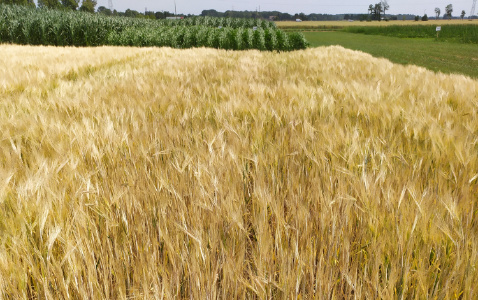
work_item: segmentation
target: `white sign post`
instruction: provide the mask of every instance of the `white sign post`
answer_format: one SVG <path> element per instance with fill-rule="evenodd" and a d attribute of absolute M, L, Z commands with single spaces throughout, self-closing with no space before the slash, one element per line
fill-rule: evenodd
<path fill-rule="evenodd" d="M 439 32 L 441 31 L 441 26 L 437 26 L 436 28 L 437 36 L 437 40 L 439 36 Z"/>

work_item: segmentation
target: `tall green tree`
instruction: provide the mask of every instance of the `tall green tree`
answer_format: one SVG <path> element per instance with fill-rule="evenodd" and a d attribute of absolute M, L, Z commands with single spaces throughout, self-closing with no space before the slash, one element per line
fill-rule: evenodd
<path fill-rule="evenodd" d="M 381 14 L 383 9 L 382 7 L 382 3 L 377 3 L 376 5 L 375 3 L 374 9 L 374 13 L 375 19 L 381 21 Z"/>
<path fill-rule="evenodd" d="M 436 7 L 435 9 L 436 19 L 438 19 L 441 13 L 441 12 L 440 8 Z"/>
<path fill-rule="evenodd" d="M 80 9 L 82 11 L 94 13 L 95 12 L 95 8 L 97 4 L 97 1 L 95 0 L 83 0 Z"/>
<path fill-rule="evenodd" d="M 462 10 L 461 15 L 461 19 L 463 20 L 466 14 L 465 10 Z"/>
<path fill-rule="evenodd" d="M 79 4 L 79 0 L 60 0 L 63 7 L 67 9 L 76 10 L 78 8 Z"/>
<path fill-rule="evenodd" d="M 208 9 L 210 10 L 204 10 L 202 11 L 201 16 L 205 16 L 218 17 L 223 17 L 225 13 L 219 12 L 213 9 Z"/>
<path fill-rule="evenodd" d="M 151 19 L 156 19 L 155 16 L 155 15 L 153 11 L 145 11 L 144 15 L 146 17 L 144 18 Z"/>
<path fill-rule="evenodd" d="M 386 10 L 388 10 L 389 6 L 387 2 L 388 1 L 382 1 L 374 5 L 372 4 L 370 4 L 368 10 L 372 16 L 372 19 L 381 21 L 379 20 L 381 20 L 382 11 L 383 12 L 385 13 Z M 386 4 L 386 8 L 385 6 Z"/>
<path fill-rule="evenodd" d="M 382 9 L 383 11 L 384 17 L 386 17 L 386 10 L 389 10 L 390 7 L 387 1 L 388 0 L 384 0 L 382 1 L 381 2 Z"/>
<path fill-rule="evenodd" d="M 99 8 L 98 6 L 97 12 L 101 14 L 103 14 L 109 16 L 113 15 L 113 12 L 109 9 L 104 6 L 100 6 Z"/>
<path fill-rule="evenodd" d="M 450 19 L 451 19 L 453 10 L 453 6 L 454 5 L 450 4 L 446 6 L 445 10 L 446 14 L 445 15 Z"/>
<path fill-rule="evenodd" d="M 38 0 L 38 7 L 42 8 L 46 8 L 57 9 L 61 7 L 61 2 L 60 4 L 59 0 Z"/>
<path fill-rule="evenodd" d="M 126 9 L 125 14 L 126 17 L 135 18 L 140 18 L 142 17 L 141 13 L 137 12 L 139 11 L 128 9 Z"/>

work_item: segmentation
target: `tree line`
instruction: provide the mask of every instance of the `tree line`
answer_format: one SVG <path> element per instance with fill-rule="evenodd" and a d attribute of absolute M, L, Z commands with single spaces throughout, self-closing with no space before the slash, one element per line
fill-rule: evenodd
<path fill-rule="evenodd" d="M 453 10 L 453 6 L 452 4 L 448 4 L 445 8 L 445 12 L 443 16 L 444 19 L 451 19 L 452 17 Z M 439 7 L 436 7 L 435 10 L 436 19 L 438 19 L 440 17 L 441 13 L 441 11 Z M 466 12 L 465 10 L 462 10 L 460 15 L 461 19 L 464 19 Z"/>
<path fill-rule="evenodd" d="M 89 12 L 97 12 L 109 16 L 120 16 L 136 18 L 157 19 L 163 19 L 176 15 L 168 11 L 159 11 L 155 12 L 151 11 L 139 12 L 135 10 L 129 9 L 123 12 L 112 10 L 104 6 L 99 6 L 96 10 L 97 0 L 38 0 L 38 8 L 47 8 L 61 10 L 79 10 Z M 270 19 L 278 21 L 281 20 L 294 20 L 298 19 L 315 21 L 324 20 L 336 20 L 343 19 L 343 15 L 315 14 L 311 14 L 307 15 L 303 13 L 290 14 L 277 11 L 232 11 L 220 12 L 213 9 L 208 10 L 203 10 L 200 16 L 222 17 L 239 18 L 253 18 Z M 35 7 L 34 0 L 0 0 L 0 4 L 11 4 Z M 186 17 L 193 17 L 194 15 L 179 14 L 175 16 Z"/>
<path fill-rule="evenodd" d="M 449 19 L 449 20 L 453 18 L 452 16 L 453 10 L 453 6 L 452 4 L 448 4 L 445 8 L 444 10 L 443 19 Z M 439 19 L 441 15 L 441 9 L 438 7 L 437 6 L 434 10 L 435 14 L 435 19 Z M 415 21 L 419 21 L 420 19 L 423 21 L 428 21 L 428 17 L 427 14 L 423 14 L 425 15 L 421 17 L 419 16 L 415 16 Z M 462 10 L 460 14 L 460 18 L 463 20 L 466 14 L 466 10 Z M 470 17 L 473 18 L 473 16 Z"/>
<path fill-rule="evenodd" d="M 385 15 L 390 7 L 387 0 L 383 0 L 378 3 L 369 5 L 367 14 L 325 14 L 313 13 L 309 14 L 299 13 L 294 14 L 284 13 L 277 11 L 238 11 L 230 10 L 222 12 L 212 9 L 202 11 L 200 16 L 242 18 L 256 18 L 267 19 L 275 21 L 291 21 L 299 19 L 303 21 L 322 21 L 351 20 L 367 21 L 374 20 L 402 20 L 416 20 L 421 17 L 409 14 L 391 15 Z M 135 18 L 156 19 L 165 19 L 176 15 L 174 13 L 166 11 L 159 11 L 155 12 L 151 11 L 139 12 L 135 10 L 129 9 L 123 12 L 112 10 L 104 6 L 99 6 L 96 10 L 97 0 L 38 0 L 38 7 L 62 10 L 78 10 L 92 13 L 96 11 L 98 13 L 109 16 L 118 16 Z M 35 7 L 34 0 L 0 0 L 0 3 L 21 5 Z M 450 4 L 445 7 L 444 19 L 448 18 L 452 19 L 453 5 Z M 434 11 L 437 19 L 441 16 L 441 10 L 437 7 Z M 179 14 L 176 16 L 185 17 L 193 17 L 194 15 Z M 460 16 L 463 19 L 466 13 L 463 9 Z M 420 19 L 428 20 L 426 15 Z"/>
<path fill-rule="evenodd" d="M 221 17 L 246 18 L 255 18 L 270 19 L 274 21 L 294 21 L 298 19 L 305 21 L 320 21 L 335 20 L 339 20 L 343 19 L 343 14 L 334 15 L 328 14 L 311 13 L 311 14 L 298 13 L 294 14 L 285 13 L 277 11 L 240 11 L 228 10 L 224 12 L 220 12 L 213 9 L 203 10 L 200 15 L 202 16 Z"/>
<path fill-rule="evenodd" d="M 79 10 L 89 12 L 95 12 L 109 16 L 119 16 L 136 18 L 155 19 L 163 19 L 176 15 L 168 11 L 150 11 L 140 12 L 131 9 L 127 9 L 123 12 L 112 10 L 104 6 L 99 6 L 96 10 L 97 0 L 38 0 L 38 8 L 47 8 L 61 10 Z M 325 21 L 340 20 L 344 19 L 344 14 L 337 14 L 337 15 L 313 13 L 309 14 L 299 13 L 294 14 L 284 13 L 277 11 L 237 11 L 229 10 L 224 12 L 220 12 L 213 9 L 201 11 L 200 16 L 242 18 L 254 18 L 269 19 L 275 21 L 283 21 L 300 19 L 304 21 L 308 20 L 313 21 Z M 34 0 L 0 0 L 0 3 L 20 5 L 35 7 Z M 196 16 L 191 14 L 179 14 L 175 16 L 186 17 L 191 17 Z M 358 19 L 360 15 L 347 15 L 347 19 L 349 18 Z"/>
<path fill-rule="evenodd" d="M 294 21 L 297 19 L 304 21 L 330 21 L 349 20 L 362 21 L 371 20 L 371 16 L 368 14 L 353 14 L 349 13 L 341 14 L 324 14 L 312 13 L 307 15 L 303 13 L 293 14 L 284 13 L 276 11 L 233 11 L 219 12 L 212 9 L 210 10 L 203 10 L 200 16 L 223 17 L 250 18 L 256 18 L 271 19 L 275 21 Z M 387 19 L 394 20 L 401 19 L 412 20 L 416 16 L 412 14 L 400 14 L 396 15 L 387 15 Z M 385 10 L 389 10 L 387 6 Z"/>

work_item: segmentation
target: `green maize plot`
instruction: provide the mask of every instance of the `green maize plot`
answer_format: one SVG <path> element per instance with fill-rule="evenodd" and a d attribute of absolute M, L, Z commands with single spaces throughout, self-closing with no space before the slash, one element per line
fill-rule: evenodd
<path fill-rule="evenodd" d="M 194 17 L 181 20 L 150 20 L 119 17 L 111 17 L 95 14 L 80 12 L 70 12 L 0 4 L 0 42 L 17 44 L 67 46 L 91 46 L 114 45 L 121 46 L 191 48 L 196 47 L 206 47 L 235 50 L 255 49 L 273 51 L 288 51 L 308 48 L 308 43 L 301 33 L 286 33 L 276 28 L 275 23 L 259 19 L 218 18 L 208 17 Z"/>

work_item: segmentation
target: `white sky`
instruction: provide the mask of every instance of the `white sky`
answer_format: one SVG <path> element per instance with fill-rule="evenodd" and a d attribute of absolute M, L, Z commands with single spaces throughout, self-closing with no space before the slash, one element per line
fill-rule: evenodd
<path fill-rule="evenodd" d="M 129 8 L 143 13 L 146 7 L 149 11 L 165 11 L 174 12 L 175 3 L 176 1 L 177 13 L 190 14 L 200 14 L 202 10 L 213 9 L 223 12 L 227 10 L 245 10 L 254 11 L 260 7 L 260 11 L 271 11 L 275 10 L 292 14 L 298 13 L 302 12 L 306 14 L 315 13 L 334 14 L 349 13 L 367 13 L 368 6 L 379 2 L 379 0 L 299 0 L 204 0 L 200 1 L 194 0 L 125 0 L 112 0 L 113 4 L 113 8 L 119 11 L 124 11 Z M 433 16 L 435 7 L 439 7 L 443 15 L 445 6 L 449 4 L 453 4 L 454 11 L 452 16 L 459 16 L 464 9 L 468 16 L 474 0 L 441 0 L 437 1 L 429 0 L 388 0 L 391 9 L 386 13 L 395 14 L 409 14 L 422 15 L 426 12 L 429 16 Z M 97 0 L 99 6 L 103 6 L 108 7 L 108 0 Z"/>

